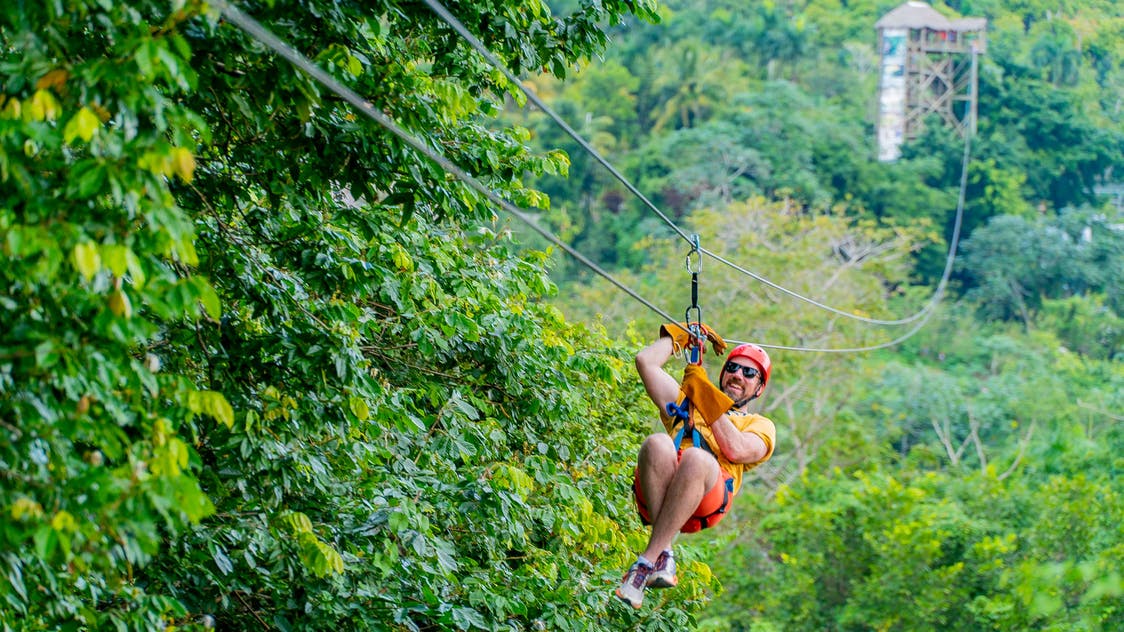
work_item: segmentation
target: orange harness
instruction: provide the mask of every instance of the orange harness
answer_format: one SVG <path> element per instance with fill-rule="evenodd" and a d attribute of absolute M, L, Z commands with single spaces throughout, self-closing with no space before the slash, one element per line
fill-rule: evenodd
<path fill-rule="evenodd" d="M 679 530 L 683 533 L 694 533 L 706 528 L 713 527 L 724 517 L 732 497 L 733 477 L 727 472 L 720 470 L 723 475 L 705 495 L 692 515 Z M 634 479 L 633 490 L 638 513 L 644 526 L 652 525 L 649 512 L 639 484 L 639 469 L 634 470 Z"/>
<path fill-rule="evenodd" d="M 724 517 L 733 493 L 734 480 L 732 475 L 720 469 L 723 476 L 704 496 L 694 513 L 680 529 L 681 533 L 693 533 L 715 525 Z M 673 440 L 680 460 L 682 456 L 681 444 L 690 425 L 693 446 L 706 450 L 713 455 L 713 451 L 690 419 L 690 401 L 685 398 L 677 407 L 674 403 L 668 403 L 666 409 L 670 417 L 680 421 L 681 425 Z M 639 515 L 644 525 L 651 525 L 650 516 L 639 485 L 639 468 L 635 468 L 633 489 Z"/>

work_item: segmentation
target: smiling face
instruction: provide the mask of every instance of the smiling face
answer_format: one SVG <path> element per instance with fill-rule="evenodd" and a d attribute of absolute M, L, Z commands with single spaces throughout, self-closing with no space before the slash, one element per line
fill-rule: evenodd
<path fill-rule="evenodd" d="M 743 408 L 750 400 L 759 395 L 763 387 L 760 370 L 746 359 L 739 359 L 740 361 L 730 361 L 726 363 L 720 377 L 720 386 L 723 392 L 733 400 L 736 408 Z"/>

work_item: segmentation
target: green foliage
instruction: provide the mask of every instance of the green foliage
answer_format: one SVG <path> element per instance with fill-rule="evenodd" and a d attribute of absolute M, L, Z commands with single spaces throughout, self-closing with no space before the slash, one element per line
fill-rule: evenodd
<path fill-rule="evenodd" d="M 6 436 L 2 450 L 5 569 L 3 623 L 47 628 L 62 624 L 156 626 L 161 617 L 182 615 L 183 606 L 162 594 L 145 595 L 129 579 L 158 553 L 164 537 L 178 537 L 215 509 L 192 471 L 201 464 L 194 438 L 207 429 L 232 423 L 228 400 L 186 371 L 160 365 L 165 323 L 189 329 L 217 320 L 221 304 L 207 275 L 187 272 L 199 264 L 192 219 L 169 191 L 193 180 L 195 143 L 208 137 L 207 125 L 179 101 L 197 82 L 186 40 L 175 30 L 181 15 L 167 16 L 168 32 L 152 31 L 141 13 L 152 7 L 96 9 L 79 7 L 63 21 L 47 6 L 34 5 L 4 16 L 4 115 L 0 123 L 0 176 L 3 180 L 4 294 L 0 413 Z M 72 61 L 58 62 L 64 46 L 72 46 Z M 92 36 L 68 41 L 68 34 L 85 30 Z M 114 25 L 109 32 L 94 25 L 103 18 Z"/>
<path fill-rule="evenodd" d="M 1105 305 L 1102 296 L 1075 296 L 1069 298 L 1044 301 L 1039 319 L 1044 329 L 1056 332 L 1063 344 L 1081 355 L 1099 359 L 1112 359 L 1119 356 L 1124 346 L 1124 319 Z"/>
<path fill-rule="evenodd" d="M 816 144 L 819 137 L 805 113 L 812 107 L 792 84 L 777 82 L 763 85 L 760 94 L 742 95 L 734 100 L 739 112 L 692 130 L 680 130 L 648 148 L 651 157 L 645 161 L 645 169 L 656 173 L 639 180 L 644 190 L 673 191 L 697 205 L 726 204 L 754 195 L 764 195 L 769 198 L 792 197 L 807 205 L 822 208 L 830 198 L 816 173 Z"/>
<path fill-rule="evenodd" d="M 1124 268 L 1124 239 L 1118 230 L 1111 227 L 1104 215 L 1087 212 L 1069 212 L 1058 217 L 1034 220 L 1010 215 L 996 217 L 963 244 L 963 254 L 958 263 L 970 283 L 968 296 L 977 300 L 986 318 L 1020 319 L 1029 326 L 1035 319 L 1044 301 L 1088 294 L 1112 297 L 1107 306 L 1119 317 L 1118 288 L 1122 286 L 1121 272 Z M 1108 332 L 1101 342 L 1114 349 L 1114 336 Z"/>
<path fill-rule="evenodd" d="M 1011 168 L 1026 174 L 1027 190 L 1023 195 L 1036 207 L 1043 205 L 1054 211 L 1096 202 L 1094 185 L 1118 169 L 1124 135 L 1118 125 L 1107 126 L 1088 111 L 1088 101 L 1077 91 L 1068 91 L 1028 76 L 1024 69 L 1012 65 L 1002 69 L 1003 74 L 987 72 L 981 75 L 981 113 L 980 130 L 982 151 L 975 154 L 980 158 L 994 158 L 1000 167 Z M 1008 63 L 1000 57 L 999 63 Z"/>
<path fill-rule="evenodd" d="M 0 17 L 0 177 L 3 292 L 0 296 L 0 543 L 0 627 L 7 629 L 400 629 L 620 629 L 636 619 L 609 595 L 643 535 L 627 495 L 633 447 L 649 426 L 627 355 L 599 330 L 569 323 L 544 300 L 554 293 L 542 253 L 521 251 L 478 195 L 457 183 L 198 2 L 73 2 L 14 5 Z M 524 130 L 485 125 L 511 87 L 422 6 L 342 2 L 272 3 L 246 8 L 340 80 L 511 200 L 537 199 L 521 177 L 562 169 L 562 160 L 529 152 Z M 598 2 L 558 20 L 539 2 L 463 4 L 456 11 L 512 68 L 552 68 L 559 73 L 606 42 L 601 23 L 619 21 L 627 10 L 654 18 L 648 3 Z M 643 619 L 653 629 L 679 629 L 691 623 L 712 587 L 704 564 Z"/>
<path fill-rule="evenodd" d="M 993 472 L 956 476 L 940 473 L 914 475 L 860 470 L 849 474 L 839 471 L 812 476 L 781 490 L 770 514 L 762 520 L 760 537 L 767 537 L 767 543 L 745 538 L 745 546 L 764 546 L 768 556 L 755 556 L 751 568 L 737 575 L 738 592 L 754 596 L 747 605 L 757 614 L 750 620 L 733 608 L 716 615 L 712 627 L 727 630 L 894 629 L 929 630 L 1112 629 L 1124 596 L 1119 572 L 1112 568 L 1120 554 L 1114 521 L 1124 507 L 1108 481 L 1085 481 L 1080 474 L 1044 484 L 997 477 Z M 1082 541 L 1082 552 L 1057 548 L 1058 541 L 1037 541 L 1032 534 L 1047 531 L 1072 543 Z M 1036 531 L 1034 525 L 1049 519 L 1056 529 Z M 1069 528 L 1081 533 L 1076 539 L 1061 535 Z"/>
<path fill-rule="evenodd" d="M 981 122 L 970 178 L 965 299 L 897 350 L 871 357 L 775 353 L 776 370 L 762 409 L 782 425 L 777 457 L 758 474 L 719 533 L 679 548 L 682 584 L 633 614 L 609 596 L 644 537 L 627 495 L 636 440 L 651 428 L 651 413 L 628 359 L 657 324 L 651 317 L 620 333 L 635 313 L 601 284 L 580 295 L 586 310 L 603 312 L 605 325 L 579 325 L 562 317 L 544 253 L 521 249 L 485 201 L 195 0 L 17 2 L 0 16 L 0 457 L 0 627 L 7 629 L 248 629 L 495 630 L 682 629 L 697 625 L 721 578 L 727 592 L 701 625 L 714 629 L 1109 629 L 1122 613 L 1120 465 L 1120 239 L 1112 216 L 1082 209 L 1097 205 L 1095 187 L 1120 168 L 1121 15 L 1111 3 L 952 2 L 950 8 L 994 17 L 993 48 L 983 67 Z M 869 26 L 890 4 L 825 0 L 774 3 L 621 1 L 546 3 L 482 1 L 451 8 L 514 72 L 565 75 L 602 54 L 569 84 L 531 77 L 582 130 L 699 232 L 708 248 L 800 292 L 869 316 L 912 313 L 930 295 L 924 284 L 943 259 L 959 176 L 959 140 L 930 129 L 895 166 L 871 163 L 867 114 L 875 67 Z M 665 305 L 686 305 L 686 285 L 667 275 L 683 246 L 534 115 L 510 126 L 492 119 L 523 96 L 422 5 L 330 1 L 247 4 L 244 8 L 378 108 L 512 202 L 536 207 L 604 260 L 636 267 L 622 277 Z M 813 346 L 883 342 L 888 336 L 803 306 L 708 262 L 703 316 L 730 337 Z M 927 240 L 935 244 L 913 268 L 907 255 Z M 726 556 L 705 549 L 732 540 Z M 637 28 L 662 17 L 664 30 Z"/>
<path fill-rule="evenodd" d="M 605 63 L 586 66 L 580 83 L 556 86 L 550 102 L 593 139 L 612 129 L 611 141 L 596 144 L 651 201 L 676 220 L 693 209 L 761 194 L 773 199 L 791 199 L 815 211 L 844 203 L 850 212 L 893 225 L 927 220 L 944 239 L 916 252 L 914 283 L 931 285 L 941 274 L 954 221 L 964 141 L 936 120 L 928 122 L 921 137 L 905 145 L 903 159 L 889 165 L 874 162 L 872 106 L 877 88 L 878 60 L 872 24 L 898 3 L 818 1 L 754 3 L 674 1 L 667 4 L 659 28 L 634 25 L 620 31 Z M 1123 28 L 1118 10 L 1109 4 L 1088 1 L 1060 7 L 1038 3 L 1008 4 L 980 1 L 935 3 L 940 13 L 988 17 L 990 50 L 981 58 L 978 133 L 974 139 L 962 235 L 967 236 L 998 214 L 1060 213 L 1064 208 L 1098 205 L 1097 186 L 1112 182 L 1123 168 L 1124 138 L 1118 104 L 1124 80 L 1123 52 L 1110 35 Z M 642 237 L 664 235 L 650 210 L 631 200 L 619 185 L 576 146 L 537 126 L 545 147 L 564 147 L 580 177 L 544 185 L 556 206 L 546 219 L 582 251 L 604 266 L 634 268 L 643 263 L 625 254 Z M 604 108 L 583 94 L 590 83 L 617 85 L 634 110 L 624 111 L 625 101 L 607 90 Z M 580 272 L 563 269 L 559 278 L 569 279 Z"/>

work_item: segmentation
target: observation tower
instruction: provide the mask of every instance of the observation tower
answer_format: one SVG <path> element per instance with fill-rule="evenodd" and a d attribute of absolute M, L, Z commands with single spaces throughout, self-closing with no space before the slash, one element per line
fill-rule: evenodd
<path fill-rule="evenodd" d="M 977 54 L 985 53 L 987 20 L 983 18 L 948 19 L 923 1 L 911 0 L 887 13 L 874 25 L 878 32 L 880 56 L 879 107 L 877 126 L 878 156 L 880 161 L 892 161 L 900 157 L 901 144 L 918 136 L 926 119 L 933 113 L 962 135 L 975 132 L 978 102 Z"/>

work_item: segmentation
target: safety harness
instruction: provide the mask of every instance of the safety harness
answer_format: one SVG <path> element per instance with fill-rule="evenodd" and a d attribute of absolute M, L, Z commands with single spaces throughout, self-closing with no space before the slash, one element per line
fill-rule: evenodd
<path fill-rule="evenodd" d="M 698 303 L 698 287 L 702 264 L 702 259 L 699 236 L 695 233 L 692 237 L 693 246 L 686 258 L 686 267 L 691 276 L 691 304 L 685 311 L 685 320 L 689 334 L 687 346 L 685 350 L 688 364 L 701 365 L 702 361 L 704 338 L 703 339 L 701 308 Z M 678 406 L 672 402 L 666 403 L 666 411 L 670 418 L 682 423 L 674 440 L 677 451 L 681 449 L 681 443 L 689 427 L 694 446 L 704 448 L 713 455 L 713 451 L 695 427 L 690 415 L 691 403 L 686 396 Z M 692 265 L 692 256 L 698 256 L 696 262 Z"/>
<path fill-rule="evenodd" d="M 698 301 L 698 284 L 702 258 L 699 242 L 699 235 L 692 235 L 693 247 L 686 257 L 686 267 L 691 276 L 691 305 L 685 310 L 685 320 L 690 335 L 686 349 L 687 363 L 697 365 L 702 365 L 702 346 L 704 342 L 701 311 Z M 714 455 L 714 451 L 695 425 L 691 415 L 692 403 L 685 397 L 678 405 L 673 402 L 667 403 L 665 409 L 672 422 L 672 429 L 678 424 L 678 430 L 673 440 L 677 453 L 682 453 L 681 445 L 689 430 L 693 446 L 701 448 Z M 684 532 L 694 532 L 708 527 L 717 521 L 716 517 L 725 513 L 732 495 L 734 482 L 729 474 L 719 469 L 725 477 L 722 502 L 716 510 L 704 516 L 691 516 L 680 530 Z M 692 255 L 697 255 L 697 261 L 692 265 Z"/>
<path fill-rule="evenodd" d="M 685 397 L 679 405 L 672 403 L 666 404 L 666 410 L 672 421 L 673 427 L 678 424 L 679 428 L 673 440 L 677 452 L 681 452 L 681 444 L 689 429 L 691 436 L 692 444 L 696 447 L 701 448 L 714 455 L 713 450 L 694 424 L 690 416 L 690 400 Z M 703 516 L 692 515 L 685 524 L 681 527 L 681 531 L 687 533 L 695 532 L 708 527 L 717 522 L 719 516 L 726 513 L 733 491 L 734 481 L 732 477 L 720 468 L 720 474 L 725 477 L 722 502 L 714 511 Z"/>
<path fill-rule="evenodd" d="M 681 442 L 690 428 L 692 442 L 695 447 L 703 448 L 712 454 L 714 453 L 690 418 L 690 400 L 685 397 L 679 406 L 669 402 L 666 406 L 666 412 L 673 421 L 672 427 L 674 428 L 677 422 L 681 424 L 674 438 L 674 444 L 677 451 L 681 451 Z"/>

